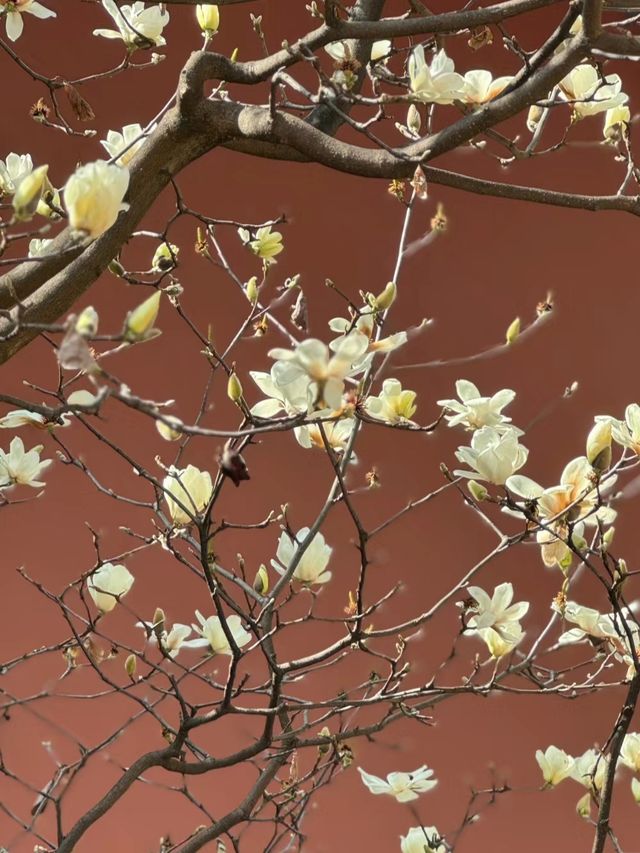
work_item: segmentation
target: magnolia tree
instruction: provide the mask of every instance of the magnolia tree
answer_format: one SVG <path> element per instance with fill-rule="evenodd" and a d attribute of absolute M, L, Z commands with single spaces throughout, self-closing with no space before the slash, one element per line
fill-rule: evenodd
<path fill-rule="evenodd" d="M 60 180 L 55 162 L 37 163 L 27 151 L 1 151 L 0 172 L 0 361 L 6 362 L 36 338 L 49 349 L 42 376 L 58 375 L 56 383 L 34 384 L 25 399 L 1 393 L 0 505 L 29 519 L 47 512 L 47 483 L 65 466 L 87 480 L 106 502 L 116 501 L 130 548 L 116 552 L 105 535 L 93 531 L 94 563 L 75 567 L 73 581 L 55 589 L 45 572 L 20 571 L 65 626 L 50 645 L 34 648 L 26 627 L 23 653 L 3 662 L 3 677 L 35 672 L 1 694 L 7 727 L 16 706 L 46 722 L 46 704 L 65 691 L 81 693 L 88 713 L 116 697 L 128 713 L 90 741 L 66 730 L 79 749 L 61 760 L 45 785 L 3 758 L 1 785 L 29 792 L 34 806 L 22 814 L 3 795 L 9 849 L 70 851 L 97 837 L 110 811 L 142 783 L 177 792 L 197 814 L 189 837 L 160 840 L 160 850 L 190 853 L 217 841 L 218 850 L 294 850 L 303 845 L 304 818 L 317 792 L 343 772 L 357 774 L 370 794 L 410 804 L 400 851 L 446 853 L 472 841 L 481 793 L 475 790 L 457 825 L 424 824 L 414 806 L 439 782 L 425 748 L 408 767 L 389 762 L 386 778 L 374 776 L 358 757 L 359 744 L 403 721 L 428 725 L 431 711 L 453 697 L 520 694 L 575 697 L 616 687 L 623 698 L 606 740 L 585 731 L 584 753 L 572 756 L 561 743 L 545 744 L 528 760 L 539 765 L 541 789 L 575 785 L 578 816 L 593 826 L 593 850 L 621 849 L 610 816 L 615 797 L 640 799 L 640 735 L 631 725 L 640 689 L 640 627 L 633 610 L 633 574 L 614 546 L 615 501 L 640 456 L 640 405 L 631 399 L 625 412 L 601 413 L 556 482 L 538 484 L 525 432 L 505 413 L 517 394 L 459 379 L 447 400 L 421 399 L 394 374 L 409 338 L 424 335 L 425 323 L 398 330 L 393 311 L 403 287 L 403 262 L 448 228 L 445 210 L 433 208 L 430 230 L 414 243 L 407 239 L 412 218 L 433 186 L 577 209 L 640 212 L 630 134 L 633 106 L 624 90 L 640 55 L 640 19 L 629 2 L 518 0 L 434 14 L 420 2 L 317 0 L 306 6 L 307 29 L 271 52 L 268 19 L 247 11 L 247 47 L 265 55 L 245 61 L 215 51 L 229 7 L 249 0 L 211 4 L 96 1 L 93 46 L 97 62 L 107 38 L 121 44 L 117 66 L 70 80 L 44 73 L 21 53 L 22 29 L 50 30 L 52 69 L 73 3 L 0 0 L 5 87 L 25 74 L 42 88 L 31 116 L 59 140 L 93 136 L 92 86 L 152 73 L 172 48 L 172 27 L 179 18 L 192 28 L 192 52 L 158 114 L 109 131 L 91 159 Z M 293 235 L 280 217 L 261 223 L 219 219 L 190 207 L 179 186 L 180 171 L 217 146 L 255 157 L 306 162 L 365 178 L 385 178 L 400 210 L 396 251 L 380 279 L 358 295 L 327 282 L 335 316 L 320 338 L 310 337 L 304 278 L 279 276 L 277 263 Z M 389 528 L 446 493 L 468 506 L 494 538 L 494 546 L 473 565 L 449 567 L 449 591 L 393 616 L 401 575 L 372 583 L 371 547 Z M 505 165 L 562 148 L 578 125 L 599 148 L 598 156 L 618 160 L 622 179 L 609 195 L 575 194 L 469 176 L 430 165 L 436 158 L 463 147 Z M 456 458 L 442 457 L 440 486 L 403 506 L 388 506 L 371 457 L 366 477 L 355 456 L 369 430 L 390 441 L 456 430 Z M 241 323 L 225 341 L 183 307 L 180 261 L 195 249 L 201 263 L 220 269 L 246 309 Z M 207 366 L 198 412 L 180 411 L 168 386 L 162 399 L 148 399 L 127 376 L 128 358 L 141 348 L 154 360 L 179 358 L 195 377 Z M 282 433 L 304 467 L 306 453 L 325 459 L 325 493 L 279 495 L 276 468 L 265 485 L 250 481 L 250 468 Z M 105 778 L 92 804 L 80 810 L 68 797 L 128 730 L 143 723 L 159 738 Z M 557 579 L 557 595 L 534 629 L 525 579 L 514 589 L 508 569 L 527 542 Z M 73 308 L 103 272 L 138 290 L 138 304 L 117 327 L 105 328 L 95 307 Z M 460 626 L 448 637 L 449 652 L 420 679 L 412 678 L 412 639 L 441 613 L 457 609 Z M 152 578 L 134 576 L 140 552 L 170 559 L 175 584 L 198 584 L 191 612 L 173 613 L 171 600 L 157 600 Z M 167 442 L 150 469 L 113 427 L 128 409 L 149 441 Z M 511 33 L 519 17 L 553 5 L 557 24 L 526 50 Z M 228 511 L 236 489 L 261 488 L 271 508 L 265 518 L 234 518 Z M 507 351 L 538 327 L 554 308 L 549 296 L 528 326 L 515 320 L 489 355 Z M 349 519 L 354 547 L 340 564 L 326 522 L 340 511 Z M 483 47 L 502 39 L 513 70 L 507 77 L 483 66 Z M 242 791 L 234 808 L 220 814 L 214 794 L 229 779 Z M 170 311 L 183 326 L 178 352 L 158 340 Z M 144 218 L 161 195 L 172 209 L 161 229 L 150 229 Z M 113 486 L 105 456 L 130 471 L 131 489 Z M 495 586 L 482 580 L 486 568 L 506 552 L 504 581 Z M 149 250 L 147 269 L 133 270 L 129 252 L 141 243 Z M 193 463 L 193 442 L 206 443 L 212 463 L 203 470 Z M 240 555 L 260 536 L 263 562 L 252 566 Z M 85 535 L 87 518 L 69 515 L 67 536 Z M 180 221 L 189 221 L 193 240 L 183 246 L 174 234 Z M 339 588 L 340 607 L 326 608 L 327 586 Z M 382 495 L 375 524 L 362 505 Z M 265 336 L 271 348 L 261 357 L 248 342 Z M 360 675 L 345 685 L 341 668 L 346 659 Z M 94 456 L 75 447 L 82 434 L 91 437 Z M 496 784 L 484 792 L 489 802 L 508 789 Z M 194 793 L 193 783 L 204 776 L 214 783 Z M 586 589 L 600 606 L 584 606 Z"/>

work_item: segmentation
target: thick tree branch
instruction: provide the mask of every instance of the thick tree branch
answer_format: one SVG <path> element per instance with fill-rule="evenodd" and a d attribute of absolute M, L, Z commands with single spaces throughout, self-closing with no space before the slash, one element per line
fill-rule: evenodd
<path fill-rule="evenodd" d="M 165 749 L 147 753 L 135 761 L 122 775 L 105 796 L 83 815 L 66 835 L 57 848 L 57 853 L 70 853 L 88 829 L 107 812 L 111 809 L 114 805 L 145 772 L 153 767 L 159 766 L 169 756 L 175 754 L 177 749 L 174 745 Z"/>
<path fill-rule="evenodd" d="M 177 108 L 167 114 L 133 162 L 129 209 L 111 230 L 87 249 L 71 244 L 66 232 L 57 238 L 50 250 L 65 249 L 62 256 L 37 263 L 24 263 L 0 280 L 0 307 L 8 308 L 20 301 L 10 317 L 0 321 L 0 364 L 9 358 L 37 334 L 37 330 L 20 328 L 19 321 L 52 323 L 64 314 L 109 264 L 168 181 L 184 167 L 217 145 L 226 145 L 255 155 L 316 162 L 350 174 L 390 179 L 410 177 L 418 164 L 425 165 L 439 156 L 456 149 L 545 97 L 564 75 L 589 53 L 590 40 L 581 33 L 569 41 L 564 49 L 506 93 L 425 139 L 404 147 L 390 150 L 361 147 L 339 141 L 297 116 L 258 106 L 246 106 L 227 101 L 213 101 L 202 98 L 204 83 L 209 79 L 252 84 L 268 78 L 279 67 L 299 60 L 302 48 L 313 49 L 335 38 L 335 30 L 323 25 L 288 49 L 256 62 L 234 63 L 219 54 L 204 52 L 193 53 L 181 76 Z M 504 184 L 430 168 L 426 177 L 436 183 L 482 194 L 590 210 L 620 210 L 638 214 L 638 201 L 635 197 L 579 195 Z M 403 25 L 419 21 L 423 30 L 429 21 L 459 27 L 468 12 L 390 22 Z M 485 15 L 503 14 L 506 7 L 530 10 L 544 4 L 536 0 L 519 0 L 476 11 Z M 343 27 L 372 26 L 369 22 L 354 21 L 336 26 L 343 36 Z"/>
<path fill-rule="evenodd" d="M 599 52 L 612 56 L 629 57 L 636 57 L 640 56 L 640 37 L 629 34 L 616 34 L 608 32 L 602 32 L 593 43 L 593 50 Z"/>
<path fill-rule="evenodd" d="M 249 818 L 253 809 L 269 784 L 274 778 L 279 770 L 286 762 L 288 758 L 288 753 L 284 751 L 276 757 L 272 758 L 260 775 L 250 792 L 240 805 L 212 825 L 200 831 L 180 847 L 180 853 L 195 853 L 210 841 L 216 839 L 233 827 Z"/>
<path fill-rule="evenodd" d="M 587 39 L 592 40 L 596 38 L 600 33 L 602 29 L 602 15 L 604 0 L 583 0 L 582 13 L 583 30 Z"/>
<path fill-rule="evenodd" d="M 340 111 L 333 109 L 331 104 L 319 104 L 308 117 L 307 121 L 327 134 L 334 135 L 343 123 L 344 119 L 339 112 L 349 113 L 351 106 L 350 100 L 343 98 L 337 98 L 336 103 Z M 360 92 L 367 76 L 366 68 L 371 56 L 372 39 L 362 39 L 351 43 L 354 50 L 354 58 L 360 65 L 357 74 L 355 84 L 350 91 L 352 95 Z M 351 19 L 357 21 L 369 21 L 378 19 L 382 13 L 385 0 L 358 0 L 351 15 Z"/>

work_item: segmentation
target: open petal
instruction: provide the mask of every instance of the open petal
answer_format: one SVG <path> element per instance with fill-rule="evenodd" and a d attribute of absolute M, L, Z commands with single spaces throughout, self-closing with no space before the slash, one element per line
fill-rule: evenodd
<path fill-rule="evenodd" d="M 468 586 L 467 590 L 469 594 L 477 603 L 482 611 L 487 610 L 491 607 L 491 599 L 487 593 L 482 588 L 475 586 Z"/>
<path fill-rule="evenodd" d="M 16 41 L 22 34 L 24 25 L 21 14 L 15 11 L 10 11 L 6 13 L 6 33 L 8 38 L 12 41 Z"/>
<path fill-rule="evenodd" d="M 33 15 L 38 18 L 43 19 L 51 17 L 56 17 L 56 12 L 49 9 L 43 6 L 35 0 L 32 4 L 23 11 Z"/>
<path fill-rule="evenodd" d="M 456 391 L 460 399 L 464 402 L 472 399 L 476 399 L 481 396 L 478 388 L 471 381 L 461 379 L 456 382 Z"/>
<path fill-rule="evenodd" d="M 283 406 L 280 400 L 271 398 L 270 398 L 257 402 L 251 409 L 251 412 L 254 416 L 262 418 L 271 418 L 283 411 Z"/>
<path fill-rule="evenodd" d="M 492 598 L 492 605 L 494 610 L 499 612 L 505 610 L 512 601 L 514 592 L 512 584 L 508 582 L 500 584 L 495 588 L 493 597 Z"/>
<path fill-rule="evenodd" d="M 358 770 L 361 776 L 363 782 L 372 794 L 386 794 L 390 793 L 390 785 L 384 780 L 379 777 L 373 775 L 366 772 L 362 768 L 358 767 Z"/>
<path fill-rule="evenodd" d="M 93 35 L 103 37 L 109 39 L 122 39 L 122 34 L 118 31 L 113 30 L 109 29 L 93 29 Z"/>
<path fill-rule="evenodd" d="M 531 479 L 523 475 L 516 474 L 508 478 L 505 484 L 510 491 L 526 500 L 534 500 L 540 497 L 544 491 L 543 487 Z"/>

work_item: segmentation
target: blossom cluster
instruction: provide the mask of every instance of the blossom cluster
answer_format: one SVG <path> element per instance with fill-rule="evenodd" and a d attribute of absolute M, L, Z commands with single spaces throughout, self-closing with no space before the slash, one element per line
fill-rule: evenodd
<path fill-rule="evenodd" d="M 580 798 L 576 807 L 578 814 L 585 818 L 590 818 L 591 802 L 597 802 L 609 770 L 609 758 L 599 750 L 590 748 L 581 755 L 576 757 L 551 744 L 546 750 L 537 750 L 535 756 L 537 762 L 542 772 L 545 787 L 554 788 L 566 779 L 571 779 L 587 789 L 587 793 Z M 640 733 L 630 731 L 624 737 L 620 751 L 620 762 L 634 774 L 631 780 L 631 793 L 636 802 L 640 804 Z"/>
<path fill-rule="evenodd" d="M 437 784 L 437 780 L 433 779 L 434 771 L 425 765 L 412 772 L 392 772 L 387 775 L 386 779 L 373 775 L 358 767 L 359 772 L 363 783 L 373 795 L 387 795 L 393 797 L 398 803 L 407 803 L 418 799 L 419 795 L 433 789 Z M 418 826 L 410 828 L 406 836 L 401 836 L 400 853 L 445 853 L 447 848 L 442 837 L 435 826 Z"/>
<path fill-rule="evenodd" d="M 395 298 L 395 285 L 388 285 L 378 298 L 371 296 L 358 316 L 351 319 L 335 318 L 329 322 L 331 330 L 340 334 L 327 344 L 316 338 L 306 339 L 291 349 L 274 348 L 268 353 L 275 361 L 270 372 L 250 371 L 251 378 L 266 397 L 251 407 L 251 414 L 257 418 L 272 418 L 282 414 L 288 417 L 306 416 L 309 422 L 295 427 L 297 443 L 306 448 L 323 448 L 325 440 L 336 453 L 342 453 L 348 444 L 355 425 L 354 414 L 358 402 L 368 416 L 391 425 L 410 422 L 416 410 L 416 393 L 403 388 L 397 379 L 391 378 L 384 380 L 379 395 L 360 396 L 359 385 L 370 369 L 375 355 L 388 353 L 402 346 L 407 340 L 407 332 L 400 332 L 384 337 L 380 336 L 379 318 L 387 300 Z"/>

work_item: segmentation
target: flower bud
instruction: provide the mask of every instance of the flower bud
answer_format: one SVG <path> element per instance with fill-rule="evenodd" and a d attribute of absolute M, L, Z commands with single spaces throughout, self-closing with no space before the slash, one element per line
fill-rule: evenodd
<path fill-rule="evenodd" d="M 620 558 L 617 562 L 616 567 L 614 571 L 614 580 L 622 585 L 623 582 L 628 574 L 628 566 L 626 561 L 624 558 Z"/>
<path fill-rule="evenodd" d="M 51 183 L 47 175 L 43 185 L 42 194 L 36 210 L 37 214 L 55 221 L 60 219 L 60 215 L 55 208 L 60 209 L 61 205 L 60 193 Z"/>
<path fill-rule="evenodd" d="M 531 133 L 534 133 L 544 113 L 544 109 L 534 104 L 530 107 L 526 121 L 527 127 Z"/>
<path fill-rule="evenodd" d="M 15 218 L 20 221 L 28 220 L 32 218 L 36 211 L 42 195 L 45 185 L 48 168 L 48 164 L 35 169 L 21 180 L 15 193 L 13 199 L 13 206 L 15 214 Z"/>
<path fill-rule="evenodd" d="M 615 527 L 608 528 L 602 536 L 602 549 L 606 551 L 609 549 L 613 541 L 615 534 Z"/>
<path fill-rule="evenodd" d="M 234 370 L 230 374 L 228 378 L 227 389 L 227 395 L 231 401 L 237 404 L 240 402 L 243 396 L 243 389 L 241 383 Z"/>
<path fill-rule="evenodd" d="M 151 267 L 152 271 L 157 272 L 166 272 L 174 268 L 177 263 L 177 257 L 179 253 L 179 247 L 169 243 L 164 242 L 158 246 L 153 256 Z"/>
<path fill-rule="evenodd" d="M 375 307 L 377 311 L 385 311 L 389 309 L 395 300 L 397 295 L 397 288 L 395 282 L 389 282 L 384 289 L 375 299 Z"/>
<path fill-rule="evenodd" d="M 157 291 L 132 311 L 128 313 L 125 323 L 124 334 L 125 339 L 130 342 L 135 342 L 144 340 L 150 337 L 155 336 L 153 327 L 158 315 L 161 296 L 161 291 Z"/>
<path fill-rule="evenodd" d="M 164 625 L 166 617 L 163 608 L 157 607 L 154 612 L 152 624 L 155 631 L 160 631 L 164 630 Z"/>
<path fill-rule="evenodd" d="M 636 803 L 640 806 L 640 780 L 634 777 L 631 781 L 631 791 Z"/>
<path fill-rule="evenodd" d="M 167 441 L 174 441 L 178 440 L 182 437 L 182 433 L 180 429 L 182 423 L 179 419 L 169 416 L 165 416 L 165 421 L 157 420 L 155 422 L 156 428 L 159 434 Z"/>
<path fill-rule="evenodd" d="M 488 494 L 488 490 L 478 482 L 474 480 L 469 480 L 467 484 L 467 488 L 474 499 L 478 502 L 484 501 Z"/>
<path fill-rule="evenodd" d="M 330 751 L 331 747 L 331 743 L 323 743 L 318 746 L 318 753 L 321 755 L 325 755 Z M 328 738 L 332 735 L 329 729 L 326 725 L 318 733 L 318 737 L 324 737 Z"/>
<path fill-rule="evenodd" d="M 80 314 L 77 319 L 75 325 L 75 331 L 82 336 L 89 338 L 97 334 L 99 318 L 97 311 L 91 306 L 87 306 Z"/>
<path fill-rule="evenodd" d="M 220 21 L 220 13 L 217 4 L 198 4 L 196 7 L 196 15 L 199 26 L 207 38 L 218 32 Z"/>
<path fill-rule="evenodd" d="M 350 746 L 346 743 L 341 743 L 338 747 L 338 757 L 340 761 L 343 768 L 346 769 L 350 767 L 353 762 L 353 752 Z"/>
<path fill-rule="evenodd" d="M 612 432 L 611 421 L 598 421 L 591 430 L 587 438 L 586 447 L 586 455 L 589 462 L 598 473 L 602 473 L 608 469 L 611 463 L 612 451 L 611 452 Z"/>
<path fill-rule="evenodd" d="M 110 273 L 118 277 L 122 277 L 125 272 L 124 268 L 117 259 L 113 259 L 109 264 L 107 268 Z"/>
<path fill-rule="evenodd" d="M 269 586 L 269 578 L 267 570 L 264 564 L 261 564 L 257 572 L 253 582 L 253 588 L 258 594 L 264 596 L 268 592 Z"/>
<path fill-rule="evenodd" d="M 605 117 L 605 122 L 603 130 L 603 135 L 606 142 L 615 143 L 619 141 L 627 133 L 631 118 L 629 107 L 623 105 L 607 110 Z"/>
<path fill-rule="evenodd" d="M 519 336 L 521 328 L 521 322 L 519 317 L 516 317 L 509 326 L 507 330 L 505 338 L 507 345 L 511 345 L 515 343 L 515 342 Z"/>
<path fill-rule="evenodd" d="M 128 676 L 133 679 L 135 675 L 137 667 L 137 662 L 135 654 L 130 654 L 125 661 L 125 670 Z"/>
<path fill-rule="evenodd" d="M 408 109 L 406 123 L 408 129 L 417 136 L 419 134 L 421 127 L 421 118 L 419 110 L 415 104 L 411 104 Z"/>
<path fill-rule="evenodd" d="M 584 536 L 574 531 L 572 534 L 572 542 L 576 549 L 583 553 L 588 551 L 589 547 L 588 543 Z"/>
<path fill-rule="evenodd" d="M 245 286 L 245 291 L 247 298 L 252 305 L 256 304 L 258 300 L 258 294 L 257 277 L 253 275 L 247 282 Z"/>
<path fill-rule="evenodd" d="M 576 804 L 576 811 L 579 816 L 584 819 L 588 820 L 590 816 L 591 804 L 591 795 L 588 791 Z"/>

